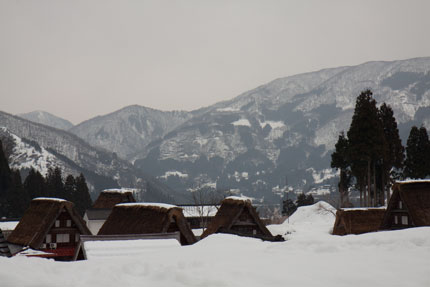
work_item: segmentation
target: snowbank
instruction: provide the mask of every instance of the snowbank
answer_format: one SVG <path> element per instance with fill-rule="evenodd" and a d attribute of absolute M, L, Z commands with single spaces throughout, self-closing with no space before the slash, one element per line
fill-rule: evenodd
<path fill-rule="evenodd" d="M 284 233 L 292 230 L 285 242 L 266 242 L 256 239 L 224 234 L 214 234 L 191 246 L 157 248 L 156 252 L 152 251 L 137 253 L 133 252 L 133 248 L 122 256 L 100 260 L 91 260 L 67 263 L 35 258 L 0 258 L 0 276 L 3 286 L 102 286 L 106 287 L 131 286 L 283 286 L 328 286 L 332 287 L 357 286 L 404 286 L 425 287 L 430 286 L 430 227 L 415 228 L 404 230 L 379 232 L 360 235 L 331 236 L 328 229 L 334 224 L 334 208 L 323 201 L 312 206 L 299 208 L 287 223 L 276 227 Z"/>

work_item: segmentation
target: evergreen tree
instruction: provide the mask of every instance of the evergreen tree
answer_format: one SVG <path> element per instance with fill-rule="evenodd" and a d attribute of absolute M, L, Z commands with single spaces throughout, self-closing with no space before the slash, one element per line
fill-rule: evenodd
<path fill-rule="evenodd" d="M 63 185 L 62 173 L 61 169 L 58 167 L 52 168 L 52 167 L 48 169 L 48 172 L 46 176 L 46 181 L 47 195 L 50 197 L 56 197 L 60 198 L 65 199 L 64 184 Z"/>
<path fill-rule="evenodd" d="M 30 198 L 28 194 L 24 188 L 22 184 L 21 176 L 19 170 L 11 170 L 11 175 L 13 186 L 8 197 L 11 204 L 13 208 L 10 215 L 12 217 L 21 217 L 24 213 L 28 207 L 30 202 Z"/>
<path fill-rule="evenodd" d="M 284 199 L 283 202 L 282 214 L 290 216 L 291 215 L 297 210 L 297 206 L 294 204 L 293 200 L 289 199 Z"/>
<path fill-rule="evenodd" d="M 415 178 L 415 179 L 424 178 L 430 175 L 430 166 L 429 162 L 430 158 L 430 144 L 428 136 L 426 129 L 422 126 L 419 130 L 415 125 L 411 129 L 407 142 L 406 151 L 406 157 L 404 171 L 404 177 Z"/>
<path fill-rule="evenodd" d="M 376 163 L 384 159 L 386 152 L 386 144 L 382 124 L 379 117 L 379 111 L 373 98 L 371 90 L 365 90 L 357 97 L 355 109 L 350 128 L 347 133 L 349 144 L 349 149 L 348 156 L 351 161 L 351 171 L 356 178 L 360 188 L 361 194 L 364 190 L 364 188 L 367 184 L 367 194 L 364 192 L 364 198 L 367 206 L 371 206 L 371 186 L 372 172 L 375 178 L 376 171 Z M 373 199 L 375 200 L 376 196 L 376 186 L 374 183 Z"/>
<path fill-rule="evenodd" d="M 351 182 L 351 173 L 349 169 L 350 163 L 348 159 L 348 151 L 349 145 L 348 140 L 345 136 L 344 132 L 342 131 L 335 146 L 335 150 L 331 156 L 331 167 L 335 168 L 340 170 L 340 179 L 338 184 L 340 196 L 340 207 L 346 207 L 350 205 L 349 200 L 349 194 L 348 190 Z"/>
<path fill-rule="evenodd" d="M 31 168 L 24 182 L 24 188 L 30 199 L 32 199 L 38 197 L 47 197 L 48 195 L 46 189 L 46 185 L 44 177 L 40 174 L 41 173 L 33 168 Z"/>
<path fill-rule="evenodd" d="M 68 175 L 64 183 L 64 187 L 65 199 L 74 202 L 76 202 L 76 198 L 77 190 L 76 181 L 73 175 Z"/>
<path fill-rule="evenodd" d="M 86 209 L 87 209 L 92 206 L 92 201 L 90 196 L 88 187 L 84 175 L 81 173 L 76 179 L 76 191 L 75 204 L 77 209 L 80 213 L 82 215 L 84 214 Z"/>
<path fill-rule="evenodd" d="M 297 207 L 305 206 L 314 204 L 314 199 L 312 195 L 310 194 L 306 195 L 303 193 L 301 193 L 297 196 L 296 205 L 297 203 Z"/>
<path fill-rule="evenodd" d="M 382 163 L 381 180 L 380 178 L 382 194 L 380 204 L 384 204 L 384 191 L 386 188 L 387 194 L 387 200 L 389 200 L 390 194 L 389 195 L 390 189 L 389 187 L 391 183 L 390 179 L 400 177 L 394 172 L 403 168 L 404 156 L 404 148 L 401 141 L 397 124 L 392 108 L 384 103 L 380 107 L 379 113 L 387 146 L 386 151 L 386 156 Z M 391 175 L 389 171 L 393 171 Z"/>

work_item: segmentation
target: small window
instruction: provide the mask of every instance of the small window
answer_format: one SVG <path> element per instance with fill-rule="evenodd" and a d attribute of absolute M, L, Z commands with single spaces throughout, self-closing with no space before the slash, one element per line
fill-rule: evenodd
<path fill-rule="evenodd" d="M 60 227 L 60 220 L 56 220 L 55 223 L 55 227 Z"/>
<path fill-rule="evenodd" d="M 404 208 L 402 206 L 402 201 L 399 201 L 399 209 L 400 209 Z"/>
<path fill-rule="evenodd" d="M 408 225 L 408 216 L 402 216 L 402 225 Z"/>
<path fill-rule="evenodd" d="M 78 232 L 77 234 L 76 232 L 75 237 L 75 242 L 79 242 L 80 237 Z"/>
<path fill-rule="evenodd" d="M 52 242 L 52 238 L 51 234 L 47 234 L 46 237 L 45 242 L 47 243 L 51 243 Z"/>
<path fill-rule="evenodd" d="M 57 234 L 57 243 L 66 243 L 70 242 L 70 235 L 68 234 Z"/>
<path fill-rule="evenodd" d="M 66 222 L 66 226 L 69 227 L 71 227 L 71 220 L 67 220 Z"/>
<path fill-rule="evenodd" d="M 394 224 L 398 224 L 398 217 L 396 216 L 394 216 Z"/>

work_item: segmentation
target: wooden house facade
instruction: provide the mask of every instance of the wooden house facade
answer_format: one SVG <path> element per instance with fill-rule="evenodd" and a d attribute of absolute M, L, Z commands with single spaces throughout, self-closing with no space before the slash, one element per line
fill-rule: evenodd
<path fill-rule="evenodd" d="M 252 205 L 251 201 L 236 197 L 228 197 L 222 201 L 221 205 L 216 215 L 207 228 L 203 233 L 201 237 L 202 239 L 214 233 L 224 233 L 235 234 L 241 236 L 254 237 L 273 241 L 282 239 L 280 238 L 275 238 L 266 227 L 260 219 L 256 210 Z"/>
<path fill-rule="evenodd" d="M 393 186 L 393 193 L 388 204 L 386 213 L 380 228 L 386 230 L 400 229 L 423 226 L 430 226 L 430 180 L 418 180 L 412 181 L 396 182 Z"/>
<path fill-rule="evenodd" d="M 49 255 L 41 257 L 51 257 L 57 260 L 71 260 L 74 255 L 75 249 L 78 244 L 80 235 L 89 235 L 91 234 L 82 218 L 74 208 L 73 203 L 61 199 L 47 198 L 37 198 L 32 200 L 29 207 L 18 224 L 15 229 L 8 238 L 8 242 L 16 246 L 21 246 L 21 249 L 29 248 L 46 252 Z"/>
<path fill-rule="evenodd" d="M 150 203 L 126 203 L 116 205 L 98 233 L 98 235 L 145 234 L 180 232 L 180 240 L 182 245 L 187 245 L 195 243 L 196 239 L 182 212 L 182 209 L 174 205 Z"/>

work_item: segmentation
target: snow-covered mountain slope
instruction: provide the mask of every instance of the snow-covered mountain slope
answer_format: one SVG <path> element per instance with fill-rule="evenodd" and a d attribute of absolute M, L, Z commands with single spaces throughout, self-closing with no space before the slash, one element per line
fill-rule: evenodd
<path fill-rule="evenodd" d="M 99 116 L 86 121 L 70 129 L 71 132 L 77 135 L 92 145 L 106 149 L 114 152 L 123 158 L 129 158 L 146 147 L 150 142 L 160 139 L 166 134 L 190 118 L 191 118 L 191 113 L 179 111 L 165 112 L 136 105 L 128 106 L 115 112 L 103 116 Z"/>
<path fill-rule="evenodd" d="M 135 156 L 135 165 L 165 181 L 169 185 L 177 189 L 184 189 L 209 184 L 219 189 L 238 189 L 245 194 L 252 197 L 275 201 L 279 201 L 278 192 L 284 183 L 287 175 L 289 185 L 296 190 L 307 191 L 311 189 L 318 195 L 318 186 L 336 185 L 335 173 L 330 168 L 330 155 L 340 131 L 348 129 L 350 124 L 357 96 L 365 89 L 371 88 L 379 105 L 384 102 L 392 106 L 399 125 L 402 138 L 406 138 L 412 125 L 425 125 L 430 129 L 430 58 L 417 58 L 408 60 L 388 62 L 369 62 L 358 66 L 334 68 L 278 79 L 247 92 L 229 101 L 224 102 L 193 112 L 194 116 L 165 136 L 162 140 L 151 143 L 145 150 Z M 178 172 L 186 176 L 173 176 Z"/>
<path fill-rule="evenodd" d="M 169 201 L 173 201 L 183 199 L 179 193 L 175 193 L 169 188 L 152 177 L 137 170 L 128 162 L 120 159 L 113 153 L 97 148 L 92 147 L 84 141 L 73 134 L 33 122 L 2 112 L 0 112 L 0 127 L 5 127 L 12 138 L 14 148 L 10 149 L 8 154 L 14 153 L 12 165 L 27 167 L 34 164 L 43 171 L 48 167 L 53 165 L 62 167 L 67 172 L 74 174 L 82 172 L 85 176 L 87 180 L 94 188 L 92 196 L 96 197 L 101 190 L 121 186 L 139 188 L 146 193 L 142 196 L 144 200 Z M 24 145 L 23 142 L 33 147 L 33 149 L 27 145 Z"/>
<path fill-rule="evenodd" d="M 28 113 L 18 114 L 19 117 L 38 123 L 46 125 L 52 127 L 64 130 L 67 130 L 74 126 L 73 125 L 70 121 L 64 119 L 56 116 L 50 113 L 43 111 L 34 111 Z"/>

